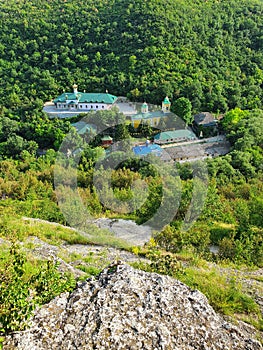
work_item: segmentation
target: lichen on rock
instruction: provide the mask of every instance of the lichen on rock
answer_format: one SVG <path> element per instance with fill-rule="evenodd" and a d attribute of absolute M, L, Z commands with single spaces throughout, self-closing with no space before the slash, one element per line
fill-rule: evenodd
<path fill-rule="evenodd" d="M 143 349 L 148 350 L 159 349 L 192 350 L 196 349 L 211 350 L 252 350 L 263 349 L 259 342 L 250 338 L 237 327 L 226 321 L 214 311 L 203 294 L 196 290 L 192 290 L 181 282 L 170 277 L 141 271 L 120 262 L 111 265 L 102 271 L 98 278 L 92 278 L 78 284 L 75 290 L 71 293 L 64 293 L 36 311 L 32 319 L 30 328 L 24 332 L 16 333 L 7 337 L 4 349 L 8 350 L 14 348 L 21 350 L 49 350 L 112 349 L 116 350 L 127 349 Z"/>

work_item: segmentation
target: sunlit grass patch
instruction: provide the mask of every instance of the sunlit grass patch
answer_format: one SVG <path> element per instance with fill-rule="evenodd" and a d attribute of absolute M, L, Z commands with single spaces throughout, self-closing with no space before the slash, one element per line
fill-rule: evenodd
<path fill-rule="evenodd" d="M 49 244 L 58 245 L 65 243 L 70 244 L 93 244 L 110 246 L 122 249 L 129 249 L 130 245 L 124 240 L 117 237 L 111 232 L 105 229 L 101 229 L 92 224 L 87 224 L 85 228 L 80 231 L 55 223 L 36 219 L 19 217 L 12 212 L 8 213 L 5 212 L 0 214 L 0 237 L 10 241 L 17 241 L 15 240 L 23 241 L 30 236 L 35 236 Z"/>
<path fill-rule="evenodd" d="M 240 270 L 233 270 L 233 265 L 223 268 L 215 264 L 214 265 L 198 257 L 190 259 L 189 252 L 185 252 L 182 254 L 173 254 L 169 252 L 154 250 L 146 255 L 152 262 L 136 262 L 132 264 L 135 267 L 151 272 L 155 272 L 172 276 L 189 286 L 190 288 L 199 290 L 206 296 L 211 306 L 218 312 L 236 319 L 242 320 L 251 324 L 259 330 L 262 330 L 262 316 L 259 306 L 253 298 L 245 292 L 241 283 L 239 274 Z M 233 271 L 237 273 L 234 275 Z"/>

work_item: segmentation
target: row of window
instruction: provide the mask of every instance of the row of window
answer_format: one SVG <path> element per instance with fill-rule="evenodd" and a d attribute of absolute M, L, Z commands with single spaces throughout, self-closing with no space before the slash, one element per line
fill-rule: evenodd
<path fill-rule="evenodd" d="M 97 105 L 96 104 L 95 109 L 98 109 L 100 107 Z M 94 108 L 92 104 L 90 107 L 92 110 Z M 82 108 L 84 106 L 80 105 L 79 104 L 79 108 Z M 85 105 L 86 110 L 88 107 L 88 105 Z M 102 109 L 104 109 L 104 105 L 102 105 Z"/>
<path fill-rule="evenodd" d="M 79 107 L 80 109 L 84 108 L 88 109 L 89 107 L 88 105 L 82 106 L 84 105 L 71 105 L 72 107 L 77 108 Z M 62 104 L 58 104 L 57 107 L 60 108 L 68 108 L 68 105 Z M 97 104 L 95 107 L 92 105 L 91 104 L 90 109 L 98 109 L 99 107 Z M 101 108 L 104 109 L 104 105 L 102 105 Z"/>

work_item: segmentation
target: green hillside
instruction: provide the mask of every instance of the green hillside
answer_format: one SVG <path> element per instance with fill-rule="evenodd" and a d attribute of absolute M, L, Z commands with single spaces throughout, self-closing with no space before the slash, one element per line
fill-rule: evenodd
<path fill-rule="evenodd" d="M 145 270 L 170 275 L 203 292 L 216 311 L 254 325 L 259 331 L 263 330 L 262 312 L 263 222 L 263 92 L 263 1 L 255 0 L 99 0 L 95 3 L 90 0 L 1 0 L 0 6 L 0 261 L 0 350 L 6 334 L 26 328 L 28 319 L 35 307 L 47 302 L 63 291 L 72 291 L 77 279 L 97 274 L 113 257 L 105 250 L 92 250 L 93 245 L 107 245 L 128 250 L 136 254 L 134 265 Z M 42 111 L 44 102 L 55 98 L 65 90 L 70 91 L 74 82 L 78 85 L 79 91 L 105 92 L 159 105 L 167 94 L 176 113 L 176 100 L 194 108 L 188 108 L 189 125 L 195 112 L 206 111 L 225 114 L 219 125 L 219 131 L 225 134 L 231 151 L 225 156 L 208 159 L 204 162 L 208 172 L 207 194 L 202 211 L 192 227 L 185 231 L 184 226 L 193 201 L 191 214 L 199 211 L 199 205 L 195 191 L 203 198 L 204 184 L 196 180 L 196 163 L 176 163 L 168 164 L 133 158 L 128 151 L 130 143 L 153 136 L 153 129 L 141 123 L 137 130 L 128 125 L 123 114 L 116 110 L 91 112 L 85 116 L 85 122 L 105 127 L 115 142 L 119 140 L 127 157 L 123 162 L 121 152 L 113 152 L 103 163 L 98 162 L 106 152 L 101 146 L 101 134 L 89 143 L 92 134 L 78 135 L 71 123 L 77 119 L 49 119 Z M 168 225 L 154 234 L 144 247 L 130 247 L 105 230 L 91 225 L 84 211 L 78 212 L 70 185 L 73 175 L 77 177 L 78 192 L 84 208 L 88 209 L 91 218 L 131 219 L 140 224 L 149 221 L 158 211 L 165 197 L 166 205 L 159 214 L 161 226 L 169 215 L 168 205 L 178 201 L 178 207 Z M 83 150 L 78 165 L 77 176 L 74 156 L 62 155 L 58 151 L 65 136 L 72 149 Z M 148 189 L 147 201 L 142 190 L 134 200 L 133 184 L 145 184 Z M 111 171 L 111 187 L 107 189 L 108 178 L 106 172 L 112 160 L 119 166 Z M 58 206 L 58 197 L 66 193 L 65 202 Z M 69 179 L 64 179 L 63 165 L 69 170 Z M 77 224 L 79 231 L 67 228 L 72 222 Z M 119 201 L 118 208 L 111 206 L 113 197 Z M 62 180 L 54 187 L 54 174 Z M 206 176 L 200 167 L 199 175 L 205 180 Z M 70 213 L 71 222 L 62 213 Z M 98 194 L 103 189 L 103 202 Z M 178 189 L 179 198 L 171 189 Z M 74 274 L 67 274 L 68 267 Z M 215 254 L 211 247 L 219 249 Z"/>
<path fill-rule="evenodd" d="M 79 0 L 36 0 L 28 1 L 2 0 L 0 6 L 0 58 L 0 72 L 1 78 L 0 101 L 1 109 L 5 108 L 30 113 L 29 109 L 40 108 L 43 101 L 56 97 L 64 89 L 71 89 L 72 83 L 77 82 L 80 90 L 95 91 L 103 91 L 108 90 L 116 95 L 127 95 L 131 98 L 157 103 L 167 94 L 174 99 L 183 96 L 191 100 L 194 110 L 225 111 L 237 106 L 243 109 L 262 108 L 263 102 L 262 84 L 263 80 L 263 32 L 262 28 L 263 2 L 254 0 L 191 1 L 173 0 L 100 0 L 96 2 Z"/>

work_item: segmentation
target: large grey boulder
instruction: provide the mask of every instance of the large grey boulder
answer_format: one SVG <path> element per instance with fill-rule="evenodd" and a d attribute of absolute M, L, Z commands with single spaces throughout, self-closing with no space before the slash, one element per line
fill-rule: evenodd
<path fill-rule="evenodd" d="M 121 263 L 110 266 L 103 271 L 97 279 L 93 278 L 79 284 L 71 294 L 65 293 L 53 300 L 48 304 L 37 310 L 31 322 L 31 326 L 27 331 L 14 334 L 8 337 L 4 349 L 37 350 L 49 350 L 112 349 L 116 350 L 123 349 L 145 349 L 153 350 L 162 349 L 167 350 L 171 349 L 190 350 L 194 349 L 211 350 L 215 349 L 230 350 L 253 350 L 262 349 L 260 343 L 252 339 L 237 327 L 223 320 L 212 308 L 203 294 L 196 290 L 192 290 L 182 283 L 167 276 L 162 276 L 155 273 L 146 273 Z"/>

